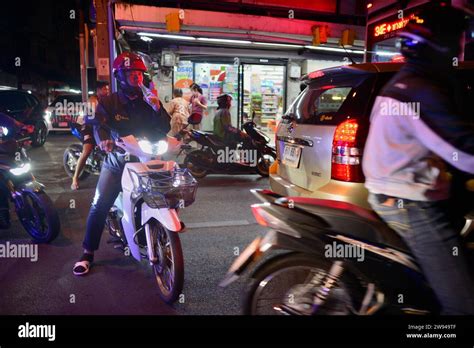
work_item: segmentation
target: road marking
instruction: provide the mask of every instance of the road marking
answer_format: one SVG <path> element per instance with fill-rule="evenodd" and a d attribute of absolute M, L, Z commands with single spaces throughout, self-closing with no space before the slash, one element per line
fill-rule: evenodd
<path fill-rule="evenodd" d="M 233 221 L 215 221 L 205 222 L 189 223 L 185 223 L 186 227 L 191 228 L 199 228 L 220 227 L 241 226 L 249 225 L 251 224 L 249 221 L 245 220 L 237 220 Z"/>

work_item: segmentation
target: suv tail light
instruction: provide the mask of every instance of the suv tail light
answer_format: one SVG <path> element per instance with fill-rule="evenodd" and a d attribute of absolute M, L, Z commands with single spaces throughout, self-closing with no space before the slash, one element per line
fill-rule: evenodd
<path fill-rule="evenodd" d="M 360 131 L 358 122 L 354 119 L 349 119 L 338 125 L 335 131 L 332 149 L 332 154 L 331 177 L 336 180 L 351 182 L 364 182 L 364 176 L 362 171 L 361 150 L 357 145 L 357 136 Z"/>

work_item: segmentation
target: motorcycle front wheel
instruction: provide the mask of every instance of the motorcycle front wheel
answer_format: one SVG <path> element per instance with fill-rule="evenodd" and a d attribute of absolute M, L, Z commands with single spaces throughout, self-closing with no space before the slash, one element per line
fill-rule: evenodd
<path fill-rule="evenodd" d="M 167 303 L 172 303 L 176 301 L 183 290 L 184 278 L 184 265 L 182 248 L 178 233 L 170 231 L 157 221 L 152 221 L 150 224 L 151 237 L 154 242 L 155 253 L 158 257 L 158 261 L 153 266 L 155 276 L 159 290 L 159 296 Z"/>
<path fill-rule="evenodd" d="M 68 176 L 72 178 L 74 175 L 76 169 L 77 163 L 82 152 L 82 145 L 77 144 L 73 144 L 68 147 L 65 151 L 63 155 L 63 166 Z M 89 176 L 89 172 L 87 172 L 84 167 L 79 176 L 79 180 L 82 180 Z"/>
<path fill-rule="evenodd" d="M 60 222 L 58 214 L 53 203 L 47 194 L 42 191 L 22 190 L 22 195 L 18 197 L 15 203 L 15 208 L 20 221 L 24 228 L 37 243 L 47 243 L 52 241 L 58 236 L 60 229 Z"/>

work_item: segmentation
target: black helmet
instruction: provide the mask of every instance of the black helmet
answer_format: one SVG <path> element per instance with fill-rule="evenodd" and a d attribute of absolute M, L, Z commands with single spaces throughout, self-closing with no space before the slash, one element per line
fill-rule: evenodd
<path fill-rule="evenodd" d="M 233 99 L 231 95 L 225 93 L 220 95 L 217 98 L 218 109 L 227 108 L 231 107 L 230 106 L 230 103 L 232 100 Z"/>
<path fill-rule="evenodd" d="M 458 56 L 461 49 L 460 43 L 461 35 L 466 28 L 467 23 L 466 18 L 466 14 L 462 11 L 453 7 L 447 1 L 433 1 L 426 7 L 422 9 L 411 19 L 403 30 L 397 35 L 402 38 L 401 45 L 401 53 L 408 58 L 419 58 L 430 61 L 446 61 Z"/>

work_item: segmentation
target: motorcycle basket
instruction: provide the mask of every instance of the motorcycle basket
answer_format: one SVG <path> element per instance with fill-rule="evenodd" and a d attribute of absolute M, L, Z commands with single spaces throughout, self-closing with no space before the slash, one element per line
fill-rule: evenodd
<path fill-rule="evenodd" d="M 173 209 L 186 207 L 190 205 L 194 202 L 197 190 L 197 181 L 187 169 L 177 168 L 171 171 L 150 172 L 138 173 L 130 169 L 128 170 L 135 174 L 138 180 L 138 184 L 135 188 L 134 193 L 135 196 L 142 196 L 145 202 L 153 209 L 162 208 L 169 208 Z"/>

